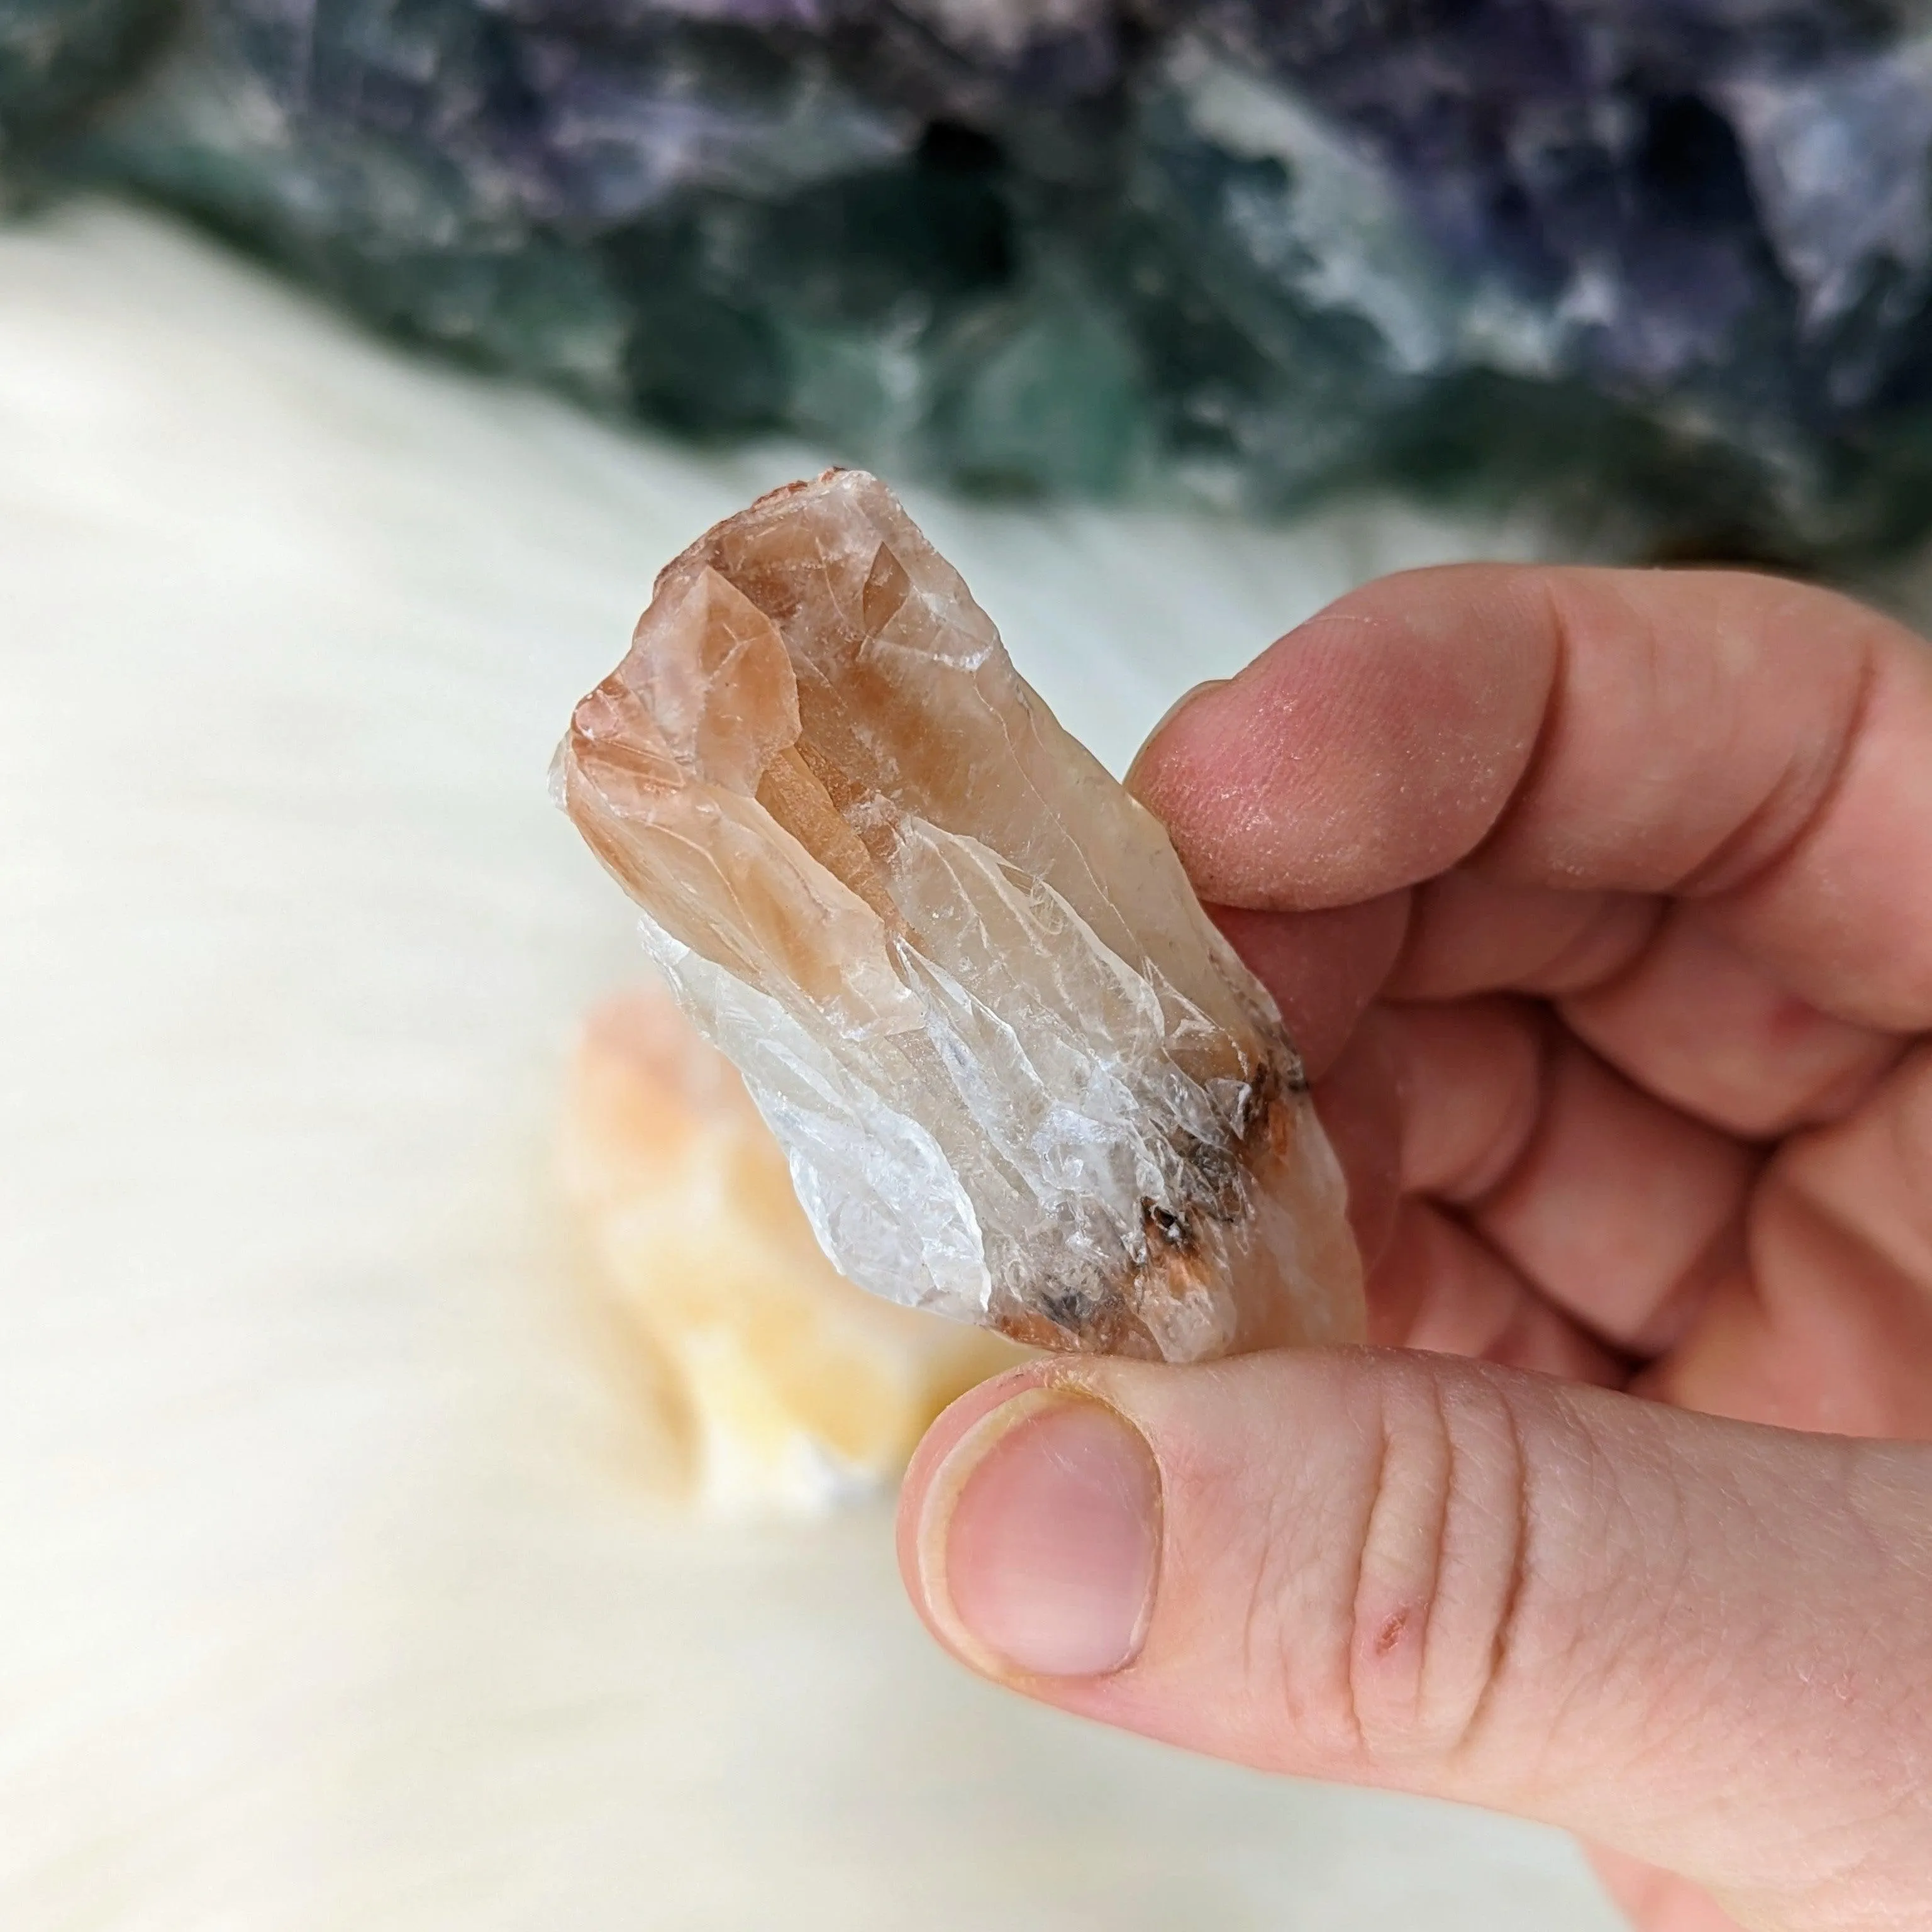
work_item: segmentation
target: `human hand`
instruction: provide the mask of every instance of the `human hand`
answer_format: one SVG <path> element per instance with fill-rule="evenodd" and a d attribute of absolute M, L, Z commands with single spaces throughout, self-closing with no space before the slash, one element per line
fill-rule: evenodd
<path fill-rule="evenodd" d="M 1467 1801 L 1567 1826 L 1592 1843 L 1610 1886 L 1647 1932 L 1816 1931 L 1932 1924 L 1932 652 L 1894 622 L 1823 591 L 1754 576 L 1471 566 L 1398 575 L 1348 596 L 1162 723 L 1133 779 L 1304 1047 L 1349 1180 L 1378 1348 L 1261 1355 L 1191 1370 L 1079 1358 L 1030 1366 L 962 1398 L 932 1430 L 905 1483 L 900 1540 L 908 1587 L 936 1634 L 974 1668 L 1066 1709 L 1250 1765 Z"/>

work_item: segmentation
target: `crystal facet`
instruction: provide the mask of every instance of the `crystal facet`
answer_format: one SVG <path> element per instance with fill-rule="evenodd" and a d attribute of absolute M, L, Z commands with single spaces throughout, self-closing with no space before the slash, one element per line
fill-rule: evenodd
<path fill-rule="evenodd" d="M 799 1196 L 828 1256 L 859 1285 L 1043 1346 L 1190 1360 L 1279 1342 L 1354 1338 L 1362 1326 L 1358 1262 L 1343 1214 L 1343 1185 L 1278 1014 L 1201 909 L 1162 828 L 1059 724 L 1014 670 L 992 624 L 882 484 L 862 472 L 839 471 L 776 491 L 707 533 L 662 573 L 628 656 L 576 711 L 557 766 L 562 799 L 592 848 L 644 910 L 644 939 L 686 1010 L 734 1062 L 788 1153 Z"/>
<path fill-rule="evenodd" d="M 607 1003 L 589 1021 L 571 1070 L 561 1138 L 561 1175 L 604 1287 L 644 1351 L 662 1460 L 694 1506 L 710 1514 L 812 1512 L 896 1476 L 929 1422 L 956 1394 L 1024 1356 L 998 1336 L 886 1304 L 841 1280 L 815 1242 L 789 1181 L 785 1160 L 728 1062 L 697 1036 L 662 991 L 641 990 Z"/>

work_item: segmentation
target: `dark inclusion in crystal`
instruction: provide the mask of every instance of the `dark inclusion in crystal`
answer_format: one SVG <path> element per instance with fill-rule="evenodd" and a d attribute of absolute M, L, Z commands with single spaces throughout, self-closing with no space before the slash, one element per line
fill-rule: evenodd
<path fill-rule="evenodd" d="M 1807 558 L 1871 550 L 1932 523 L 1932 7 L 1922 0 L 186 0 L 177 22 L 166 0 L 0 0 L 0 162 L 104 176 L 194 212 L 391 328 L 697 434 L 794 429 L 872 464 L 993 488 L 1174 490 L 1265 509 L 1374 481 L 1565 508 L 1611 547 Z"/>

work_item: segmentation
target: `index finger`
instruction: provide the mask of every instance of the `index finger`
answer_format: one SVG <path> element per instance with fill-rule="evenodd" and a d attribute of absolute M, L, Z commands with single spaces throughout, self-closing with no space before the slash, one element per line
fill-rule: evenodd
<path fill-rule="evenodd" d="M 1900 624 L 1816 587 L 1748 574 L 1467 565 L 1408 572 L 1364 586 L 1282 638 L 1229 683 L 1204 690 L 1162 724 L 1136 766 L 1135 788 L 1164 820 L 1204 898 L 1249 908 L 1296 910 L 1356 903 L 1458 868 L 1515 886 L 1685 897 L 1804 999 L 1862 1024 L 1909 1031 L 1932 1024 L 1932 651 Z"/>

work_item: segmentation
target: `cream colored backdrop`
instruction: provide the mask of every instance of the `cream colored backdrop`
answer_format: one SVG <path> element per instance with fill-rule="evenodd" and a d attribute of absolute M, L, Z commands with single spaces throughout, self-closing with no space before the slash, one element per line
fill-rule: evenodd
<path fill-rule="evenodd" d="M 94 206 L 0 230 L 0 1923 L 10 1932 L 1548 1932 L 1611 1924 L 1570 1848 L 1551 1836 L 1421 1804 L 1274 1784 L 1085 1729 L 974 1684 L 929 1648 L 896 1592 L 884 1507 L 782 1529 L 681 1525 L 650 1501 L 650 1448 L 574 1280 L 545 1163 L 556 1081 L 577 1014 L 640 970 L 623 907 L 545 800 L 544 765 L 572 699 L 615 661 L 658 562 L 711 519 L 812 460 L 794 452 L 712 460 L 604 431 L 558 404 L 418 365 L 161 221 Z M 1287 536 L 1175 517 L 964 508 L 913 501 L 1004 629 L 1022 670 L 1116 766 L 1181 687 L 1234 665 L 1329 596 L 1382 568 L 1527 542 L 1388 509 L 1334 515 Z"/>

